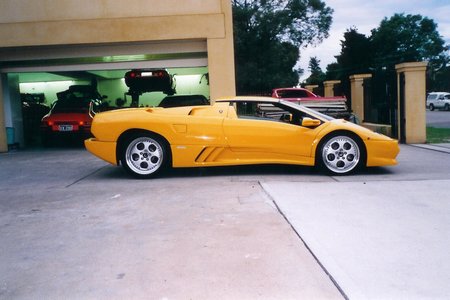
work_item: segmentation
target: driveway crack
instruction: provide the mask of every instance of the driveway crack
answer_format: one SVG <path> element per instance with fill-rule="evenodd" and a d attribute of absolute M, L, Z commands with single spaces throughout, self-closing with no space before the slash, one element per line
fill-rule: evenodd
<path fill-rule="evenodd" d="M 280 208 L 273 197 L 266 191 L 260 181 L 258 181 L 258 183 L 264 192 L 267 196 L 272 202 L 280 214 L 285 220 L 289 225 L 296 235 L 301 241 L 304 245 L 308 251 L 313 257 L 314 259 L 329 278 L 340 293 L 343 297 L 344 299 L 349 300 L 349 298 L 339 284 L 332 275 L 326 268 L 319 259 L 314 253 L 309 246 L 289 220 L 282 210 Z"/>
<path fill-rule="evenodd" d="M 68 188 L 78 183 L 91 176 L 100 171 L 106 167 L 108 166 L 104 166 L 100 168 L 76 180 L 68 185 L 65 186 L 65 188 Z"/>

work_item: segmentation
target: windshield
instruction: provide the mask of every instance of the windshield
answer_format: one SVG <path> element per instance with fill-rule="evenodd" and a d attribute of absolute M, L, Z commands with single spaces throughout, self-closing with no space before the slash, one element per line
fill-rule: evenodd
<path fill-rule="evenodd" d="M 328 115 L 326 115 L 317 111 L 298 104 L 293 102 L 288 101 L 280 100 L 280 104 L 281 102 L 282 104 L 302 111 L 312 116 L 322 120 L 325 121 L 330 121 L 334 119 L 334 118 Z"/>
<path fill-rule="evenodd" d="M 98 112 L 98 107 L 99 101 L 91 100 L 92 99 L 78 98 L 80 99 L 63 100 L 59 100 L 55 101 L 51 110 L 52 113 L 88 113 L 91 109 L 94 113 Z"/>

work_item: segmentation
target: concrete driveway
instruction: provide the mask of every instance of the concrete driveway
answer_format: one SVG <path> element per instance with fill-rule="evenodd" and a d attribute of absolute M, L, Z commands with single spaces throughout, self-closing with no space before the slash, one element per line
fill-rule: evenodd
<path fill-rule="evenodd" d="M 152 180 L 137 180 L 129 178 L 120 168 L 108 165 L 80 149 L 18 151 L 0 155 L 0 299 L 93 299 L 344 299 L 391 299 L 406 298 L 410 299 L 449 298 L 450 265 L 448 257 L 450 221 L 450 202 L 447 189 L 450 183 L 450 154 L 445 151 L 436 151 L 402 144 L 398 167 L 370 169 L 358 175 L 337 177 L 326 176 L 309 167 L 265 166 L 173 170 L 164 178 Z"/>

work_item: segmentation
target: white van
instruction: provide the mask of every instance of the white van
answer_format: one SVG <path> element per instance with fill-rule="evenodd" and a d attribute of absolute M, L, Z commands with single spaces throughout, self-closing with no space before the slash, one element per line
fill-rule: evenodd
<path fill-rule="evenodd" d="M 443 109 L 449 111 L 450 109 L 450 93 L 444 92 L 433 92 L 428 94 L 426 101 L 426 105 L 432 112 L 435 108 L 438 109 Z"/>

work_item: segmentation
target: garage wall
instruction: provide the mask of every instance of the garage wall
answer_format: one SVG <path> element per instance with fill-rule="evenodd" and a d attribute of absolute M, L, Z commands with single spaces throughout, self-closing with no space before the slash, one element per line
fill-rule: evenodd
<path fill-rule="evenodd" d="M 166 1 L 154 0 L 130 0 L 126 1 L 108 0 L 32 0 L 1 0 L 0 5 L 0 38 L 2 46 L 48 45 L 67 44 L 100 43 L 165 40 L 176 39 L 217 38 L 225 38 L 225 32 L 226 4 L 231 5 L 229 1 L 215 0 L 170 0 Z"/>
<path fill-rule="evenodd" d="M 121 0 L 104 0 L 100 1 L 90 0 L 78 0 L 74 1 L 68 0 L 2 0 L 0 3 L 0 10 L 10 12 L 7 14 L 2 14 L 1 20 L 5 23 L 23 22 L 54 21 L 70 19 L 74 20 L 97 19 L 120 18 L 126 18 L 156 16 L 198 15 L 207 14 L 221 14 L 222 10 L 221 1 L 207 0 L 185 0 L 181 1 L 177 0 L 129 0 L 125 1 Z"/>
<path fill-rule="evenodd" d="M 0 3 L 0 53 L 6 49 L 35 49 L 39 57 L 39 46 L 69 47 L 79 45 L 92 46 L 108 44 L 112 45 L 116 44 L 174 41 L 206 40 L 211 99 L 223 96 L 235 96 L 234 57 L 231 0 L 130 0 L 124 1 L 106 0 L 3 0 Z M 4 141 L 5 130 L 2 130 L 4 114 L 0 114 L 0 151 L 6 151 Z M 3 111 L 3 100 L 0 94 L 0 112 Z M 2 72 L 2 60 L 0 56 L 0 72 Z"/>

